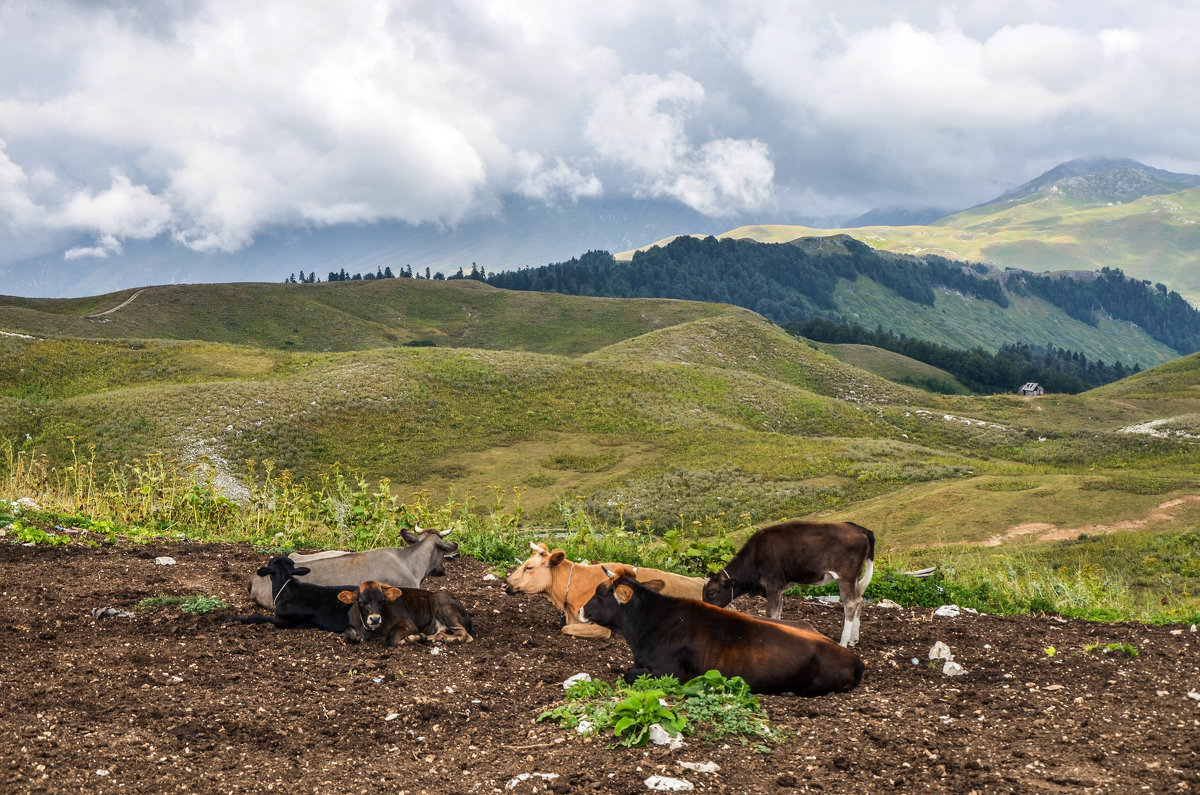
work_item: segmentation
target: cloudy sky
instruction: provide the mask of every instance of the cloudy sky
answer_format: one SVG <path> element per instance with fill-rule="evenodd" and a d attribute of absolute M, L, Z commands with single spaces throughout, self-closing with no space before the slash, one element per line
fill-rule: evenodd
<path fill-rule="evenodd" d="M 641 197 L 680 203 L 713 218 L 846 219 L 878 205 L 961 207 L 987 200 L 1073 156 L 1128 156 L 1157 167 L 1200 174 L 1200 3 L 1151 0 L 917 2 L 912 0 L 712 1 L 349 0 L 345 2 L 0 0 L 0 263 L 54 251 L 69 259 L 118 255 L 129 242 L 163 238 L 196 251 L 236 252 L 270 229 L 387 221 L 448 227 L 497 212 L 513 196 L 557 206 L 595 197 Z"/>

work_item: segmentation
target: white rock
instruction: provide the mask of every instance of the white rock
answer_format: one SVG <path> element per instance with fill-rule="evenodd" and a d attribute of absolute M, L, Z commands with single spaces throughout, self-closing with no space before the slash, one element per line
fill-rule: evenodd
<path fill-rule="evenodd" d="M 21 497 L 12 504 L 16 507 L 27 510 L 38 511 L 40 508 L 39 504 L 31 498 L 27 497 Z"/>
<path fill-rule="evenodd" d="M 874 606 L 890 609 L 894 609 L 902 607 L 900 604 L 886 598 L 878 600 Z"/>
<path fill-rule="evenodd" d="M 155 564 L 160 565 L 169 566 L 176 565 L 176 562 L 174 558 L 167 556 L 161 556 L 155 558 Z"/>
<path fill-rule="evenodd" d="M 494 574 L 488 573 L 482 579 L 485 581 L 494 581 L 498 579 Z"/>
<path fill-rule="evenodd" d="M 941 641 L 937 641 L 931 648 L 928 653 L 928 660 L 939 660 L 952 661 L 954 656 L 947 644 Z"/>
<path fill-rule="evenodd" d="M 577 733 L 584 734 L 591 732 L 594 728 L 594 724 L 585 718 L 580 720 L 576 727 Z"/>
<path fill-rule="evenodd" d="M 714 773 L 719 772 L 720 766 L 714 762 L 696 762 L 680 761 L 678 764 L 680 768 L 690 771 L 700 773 Z"/>
<path fill-rule="evenodd" d="M 1193 691 L 1189 691 L 1187 695 L 1188 698 L 1198 701 L 1200 701 L 1200 693 Z"/>
<path fill-rule="evenodd" d="M 582 681 L 592 681 L 592 677 L 587 673 L 578 673 L 566 679 L 562 684 L 564 690 L 568 690 L 576 683 Z"/>
<path fill-rule="evenodd" d="M 942 669 L 942 673 L 947 676 L 958 676 L 966 673 L 965 669 L 959 664 L 951 660 L 946 662 Z"/>
<path fill-rule="evenodd" d="M 683 743 L 680 737 L 670 735 L 662 725 L 657 723 L 651 725 L 649 729 L 649 739 L 654 745 L 665 746 L 673 750 L 682 747 Z"/>
<path fill-rule="evenodd" d="M 387 715 L 384 720 L 389 722 L 395 720 L 400 717 L 400 713 L 396 712 L 392 712 Z"/>
<path fill-rule="evenodd" d="M 957 605 L 952 604 L 938 607 L 933 614 L 940 617 L 948 617 L 952 618 L 960 616 L 961 610 Z"/>
<path fill-rule="evenodd" d="M 553 780 L 559 777 L 557 773 L 522 773 L 507 782 L 505 786 L 506 791 L 514 789 L 522 782 L 534 778 L 540 778 L 547 781 Z"/>
<path fill-rule="evenodd" d="M 662 776 L 655 775 L 645 779 L 645 784 L 649 789 L 657 791 L 690 791 L 695 788 L 691 783 L 685 780 Z"/>

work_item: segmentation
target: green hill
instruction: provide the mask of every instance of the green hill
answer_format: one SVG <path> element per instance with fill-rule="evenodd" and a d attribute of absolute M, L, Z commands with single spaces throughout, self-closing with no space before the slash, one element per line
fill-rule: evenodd
<path fill-rule="evenodd" d="M 731 309 L 714 305 L 664 300 L 621 302 L 499 290 L 474 280 L 387 279 L 315 284 L 265 284 L 257 283 L 157 286 L 80 299 L 32 299 L 0 296 L 0 330 L 39 336 L 197 340 L 293 350 L 332 351 L 424 344 L 535 351 L 570 355 L 592 350 L 625 338 L 692 319 L 721 314 Z"/>
<path fill-rule="evenodd" d="M 950 216 L 932 225 L 833 229 L 772 225 L 743 226 L 719 236 L 768 242 L 788 242 L 805 237 L 846 234 L 874 248 L 910 255 L 936 254 L 961 260 L 1034 271 L 1093 271 L 1105 267 L 1121 269 L 1129 277 L 1165 284 L 1195 302 L 1200 298 L 1200 188 L 1191 188 L 1174 193 L 1143 197 L 1126 204 L 1082 208 L 1070 199 L 1052 197 L 987 205 Z M 620 257 L 631 257 L 633 252 L 624 252 Z"/>

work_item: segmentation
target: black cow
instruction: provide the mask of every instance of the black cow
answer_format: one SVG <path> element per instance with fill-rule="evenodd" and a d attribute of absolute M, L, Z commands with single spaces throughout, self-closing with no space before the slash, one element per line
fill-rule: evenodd
<path fill-rule="evenodd" d="M 383 637 L 386 646 L 392 646 L 406 641 L 427 640 L 472 641 L 472 618 L 461 604 L 447 593 L 413 588 L 397 588 L 375 581 L 364 581 L 356 590 L 341 590 L 337 598 L 349 607 L 349 626 L 342 635 L 347 642 L 356 642 L 379 635 Z"/>
<path fill-rule="evenodd" d="M 625 566 L 617 569 L 608 583 L 601 584 L 580 612 L 580 620 L 595 622 L 621 634 L 627 640 L 635 661 L 624 677 L 630 684 L 643 673 L 655 676 L 672 675 L 683 682 L 715 668 L 727 677 L 741 676 L 753 691 L 764 693 L 795 693 L 804 697 L 851 690 L 860 683 L 865 668 L 858 655 L 816 632 L 796 626 L 726 610 L 701 602 L 668 596 L 659 592 L 661 582 L 640 583 Z"/>
<path fill-rule="evenodd" d="M 256 572 L 259 576 L 270 577 L 275 616 L 268 616 L 258 613 L 245 617 L 231 617 L 226 621 L 251 624 L 270 623 L 279 628 L 315 628 L 333 632 L 345 632 L 350 625 L 349 618 L 350 606 L 339 600 L 338 596 L 347 586 L 327 586 L 315 585 L 295 579 L 296 575 L 305 575 L 309 570 L 304 567 L 297 568 L 292 560 L 285 556 L 276 556 Z"/>
<path fill-rule="evenodd" d="M 862 597 L 873 576 L 875 540 L 874 532 L 852 522 L 823 523 L 799 521 L 789 521 L 759 529 L 721 571 L 710 576 L 704 588 L 703 601 L 723 608 L 743 593 L 767 597 L 767 615 L 776 619 L 781 616 L 783 592 L 791 585 L 822 585 L 832 581 L 837 582 L 844 611 L 844 623 L 840 642 L 842 646 L 856 645 L 859 639 L 859 626 Z"/>

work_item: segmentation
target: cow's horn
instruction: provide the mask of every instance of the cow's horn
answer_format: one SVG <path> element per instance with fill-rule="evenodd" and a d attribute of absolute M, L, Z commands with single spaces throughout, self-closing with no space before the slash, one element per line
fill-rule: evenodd
<path fill-rule="evenodd" d="M 605 567 L 601 565 L 602 570 L 606 575 L 610 579 L 615 579 L 616 575 L 610 571 Z"/>
<path fill-rule="evenodd" d="M 530 542 L 530 547 L 533 551 L 538 552 L 543 552 L 542 548 L 537 544 L 533 542 Z"/>
<path fill-rule="evenodd" d="M 440 536 L 443 538 L 450 534 L 454 530 L 453 526 L 448 529 L 443 531 L 440 531 Z"/>

